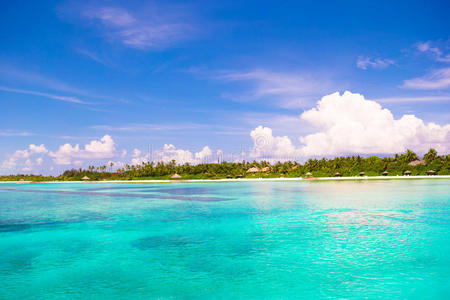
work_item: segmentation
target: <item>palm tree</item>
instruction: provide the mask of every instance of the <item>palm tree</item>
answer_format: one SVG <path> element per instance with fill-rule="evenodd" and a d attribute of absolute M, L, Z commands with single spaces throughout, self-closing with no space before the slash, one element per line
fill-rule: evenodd
<path fill-rule="evenodd" d="M 437 151 L 435 149 L 431 148 L 425 155 L 424 158 L 427 164 L 431 163 L 433 161 L 437 158 Z"/>
<path fill-rule="evenodd" d="M 408 161 L 413 161 L 413 160 L 417 159 L 417 157 L 416 153 L 408 149 L 406 153 L 406 158 L 407 156 Z"/>

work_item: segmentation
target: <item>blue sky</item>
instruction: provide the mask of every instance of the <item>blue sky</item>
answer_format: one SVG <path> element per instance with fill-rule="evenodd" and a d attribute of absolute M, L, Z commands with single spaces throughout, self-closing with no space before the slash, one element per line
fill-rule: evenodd
<path fill-rule="evenodd" d="M 158 153 L 158 159 L 188 157 L 186 161 L 197 162 L 225 157 L 229 160 L 241 159 L 243 150 L 247 159 L 290 157 L 301 160 L 311 156 L 352 154 L 389 154 L 411 146 L 420 152 L 431 145 L 448 152 L 450 109 L 450 4 L 446 1 L 326 1 L 285 1 L 281 3 L 270 1 L 154 1 L 9 1 L 1 4 L 0 98 L 3 110 L 0 126 L 0 173 L 22 172 L 51 173 L 71 167 L 115 161 L 117 165 L 151 159 L 148 155 L 148 145 Z M 346 148 L 338 142 L 350 137 L 334 138 L 339 128 L 359 129 L 349 138 L 355 137 L 355 142 Z M 372 143 L 384 130 L 390 135 L 393 146 L 384 150 Z M 319 107 L 319 99 L 336 92 L 340 94 Z M 393 120 L 384 120 L 382 109 L 390 110 Z M 44 145 L 45 150 L 33 151 L 29 144 Z M 308 116 L 313 109 L 319 112 L 312 121 Z M 327 114 L 339 116 L 331 126 L 326 120 L 334 119 Z M 414 121 L 403 119 L 403 115 L 415 115 Z M 375 100 L 382 108 L 374 108 L 369 100 Z M 99 140 L 106 135 L 111 138 L 112 142 Z M 60 149 L 67 142 L 73 148 Z M 356 100 L 356 93 L 363 95 L 363 99 Z M 344 90 L 354 94 L 344 97 Z M 95 146 L 86 148 L 93 141 Z"/>

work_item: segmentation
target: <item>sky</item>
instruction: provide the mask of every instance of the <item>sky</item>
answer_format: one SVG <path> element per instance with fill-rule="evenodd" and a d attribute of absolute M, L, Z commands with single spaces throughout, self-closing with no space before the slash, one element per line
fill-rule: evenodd
<path fill-rule="evenodd" d="M 114 163 L 114 168 L 152 160 L 196 163 L 220 161 L 307 159 L 313 157 L 331 157 L 343 155 L 390 155 L 410 149 L 422 155 L 432 146 L 442 155 L 450 152 L 450 5 L 447 1 L 133 1 L 24 1 L 2 1 L 0 13 L 0 98 L 2 110 L 0 121 L 0 174 L 24 173 L 57 174 L 66 169 Z"/>

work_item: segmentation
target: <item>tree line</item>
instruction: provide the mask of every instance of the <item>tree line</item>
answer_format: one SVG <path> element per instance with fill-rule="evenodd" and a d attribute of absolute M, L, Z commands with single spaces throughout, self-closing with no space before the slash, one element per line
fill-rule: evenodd
<path fill-rule="evenodd" d="M 439 175 L 450 175 L 450 154 L 439 156 L 435 149 L 430 149 L 423 158 L 418 157 L 413 151 L 409 150 L 402 154 L 391 157 L 385 157 L 371 156 L 367 157 L 355 156 L 315 159 L 310 159 L 302 164 L 295 161 L 277 162 L 272 164 L 267 161 L 254 161 L 207 163 L 192 165 L 188 163 L 178 164 L 173 160 L 169 162 L 144 162 L 138 165 L 126 165 L 113 171 L 114 163 L 98 167 L 90 166 L 86 169 L 81 168 L 67 170 L 58 176 L 48 176 L 19 174 L 0 177 L 1 181 L 16 181 L 20 180 L 33 181 L 49 181 L 58 180 L 71 181 L 88 180 L 105 180 L 170 179 L 174 174 L 178 174 L 182 179 L 211 179 L 234 178 L 246 178 L 301 177 L 359 176 L 394 176 L 408 174 L 412 176 L 432 174 Z"/>

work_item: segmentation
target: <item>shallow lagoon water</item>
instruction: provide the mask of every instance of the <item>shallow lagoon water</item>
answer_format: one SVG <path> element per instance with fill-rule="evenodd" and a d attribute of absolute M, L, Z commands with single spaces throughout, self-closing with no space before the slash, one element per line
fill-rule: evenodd
<path fill-rule="evenodd" d="M 249 182 L 125 184 L 76 183 L 18 184 L 0 183 L 0 299 L 70 299 L 74 298 L 105 299 L 134 298 L 164 299 L 213 298 L 238 299 L 345 298 L 450 299 L 450 179 L 419 180 L 403 180 L 306 182 Z"/>

